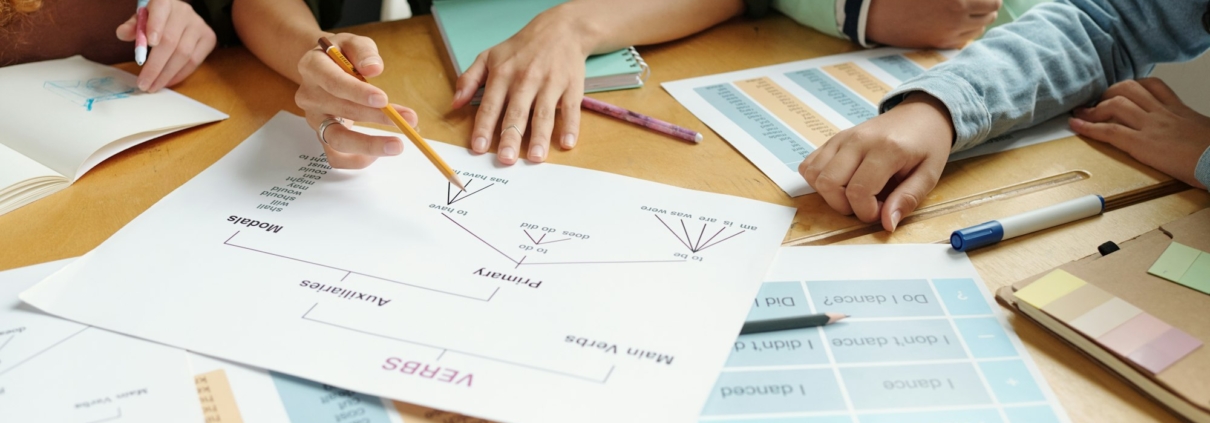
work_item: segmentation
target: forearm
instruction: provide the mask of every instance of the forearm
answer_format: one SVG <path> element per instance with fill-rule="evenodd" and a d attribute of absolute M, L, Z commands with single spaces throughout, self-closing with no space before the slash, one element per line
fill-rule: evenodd
<path fill-rule="evenodd" d="M 582 38 L 581 42 L 586 51 L 593 54 L 604 53 L 635 45 L 647 45 L 673 40 L 693 34 L 742 13 L 744 6 L 742 0 L 574 0 L 545 12 L 534 20 L 549 19 L 574 25 Z"/>
<path fill-rule="evenodd" d="M 884 110 L 894 106 L 907 92 L 926 91 L 950 107 L 956 135 L 954 151 L 962 150 L 1004 133 L 1030 126 L 1094 101 L 1114 82 L 1146 76 L 1156 63 L 1190 58 L 1206 48 L 1208 38 L 1197 30 L 1195 11 L 1205 12 L 1205 0 L 1156 4 L 1152 8 L 1121 0 L 1072 0 L 1039 6 L 1016 22 L 993 30 L 982 40 L 971 45 L 955 58 L 902 85 L 889 95 L 882 106 Z"/>
<path fill-rule="evenodd" d="M 331 34 L 321 30 L 314 16 L 302 0 L 234 0 L 232 7 L 232 18 L 236 31 L 244 45 L 263 62 L 280 74 L 297 83 L 301 83 L 301 77 L 298 70 L 298 62 L 306 52 L 316 47 L 318 38 Z"/>

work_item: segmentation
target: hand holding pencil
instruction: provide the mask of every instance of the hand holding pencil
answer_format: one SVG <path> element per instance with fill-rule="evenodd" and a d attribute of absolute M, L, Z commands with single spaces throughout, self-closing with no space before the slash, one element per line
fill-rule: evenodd
<path fill-rule="evenodd" d="M 404 134 L 451 184 L 462 190 L 466 189 L 456 174 L 416 131 L 411 122 L 407 122 L 393 106 L 387 104 L 385 96 L 383 94 L 381 111 L 389 121 L 399 128 Z M 342 71 L 363 83 L 369 83 L 358 71 L 338 47 L 325 37 L 320 37 L 318 43 L 320 48 L 328 58 L 338 65 Z M 338 127 L 348 130 L 342 118 L 328 117 L 318 126 L 318 138 L 327 150 L 332 145 L 326 138 L 326 129 L 336 123 Z M 402 151 L 402 146 L 398 146 L 399 150 Z"/>

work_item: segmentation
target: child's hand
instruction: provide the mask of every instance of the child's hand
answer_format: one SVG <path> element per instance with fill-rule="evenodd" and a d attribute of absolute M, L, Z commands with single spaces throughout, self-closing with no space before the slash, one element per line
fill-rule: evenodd
<path fill-rule="evenodd" d="M 949 155 L 954 133 L 950 115 L 945 105 L 928 94 L 918 92 L 909 95 L 901 104 L 887 112 L 836 135 L 806 158 L 799 167 L 800 172 L 809 184 L 817 190 L 834 210 L 847 215 L 854 214 L 864 222 L 880 221 L 886 230 L 893 231 L 904 217 L 913 212 L 936 185 Z"/>
<path fill-rule="evenodd" d="M 140 72 L 137 83 L 141 91 L 154 92 L 164 87 L 175 85 L 196 70 L 216 45 L 216 34 L 193 9 L 189 3 L 177 0 L 150 0 L 147 7 L 148 14 L 145 31 L 150 49 L 147 61 Z M 130 19 L 118 27 L 116 31 L 117 38 L 123 41 L 134 41 L 136 31 L 136 16 L 132 15 Z"/>
<path fill-rule="evenodd" d="M 1128 80 L 1113 85 L 1104 94 L 1100 103 L 1093 107 L 1076 109 L 1069 123 L 1074 132 L 1097 141 L 1106 142 L 1126 152 L 1136 159 L 1194 187 L 1205 188 L 1194 176 L 1198 160 L 1210 145 L 1210 117 L 1199 114 L 1185 105 L 1165 83 L 1155 77 L 1136 80 Z"/>
<path fill-rule="evenodd" d="M 866 33 L 868 40 L 882 44 L 912 48 L 960 48 L 968 41 L 981 35 L 986 26 L 994 22 L 1002 0 L 873 0 L 869 7 Z"/>

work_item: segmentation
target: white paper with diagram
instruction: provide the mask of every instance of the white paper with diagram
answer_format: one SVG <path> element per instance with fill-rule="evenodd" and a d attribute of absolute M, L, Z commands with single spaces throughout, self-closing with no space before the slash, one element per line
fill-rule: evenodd
<path fill-rule="evenodd" d="M 459 148 L 437 143 L 433 146 L 461 175 L 468 190 L 453 189 L 414 148 L 363 171 L 337 171 L 327 167 L 313 133 L 300 118 L 282 113 L 216 164 L 155 205 L 91 253 L 23 295 L 23 299 L 49 312 L 182 348 L 369 394 L 504 421 L 695 421 L 795 210 L 790 208 L 728 196 L 686 190 L 600 172 L 548 164 L 499 167 L 492 156 L 474 156 Z"/>

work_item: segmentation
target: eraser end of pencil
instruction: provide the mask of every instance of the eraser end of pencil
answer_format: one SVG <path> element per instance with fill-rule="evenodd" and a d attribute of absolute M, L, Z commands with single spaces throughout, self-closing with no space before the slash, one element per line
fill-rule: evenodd
<path fill-rule="evenodd" d="M 701 133 L 696 133 L 694 138 L 694 142 L 696 143 L 700 143 L 703 139 L 703 137 Z"/>
<path fill-rule="evenodd" d="M 135 48 L 135 61 L 139 66 L 143 66 L 146 61 L 148 50 L 147 52 L 147 47 L 143 46 L 139 46 Z"/>

